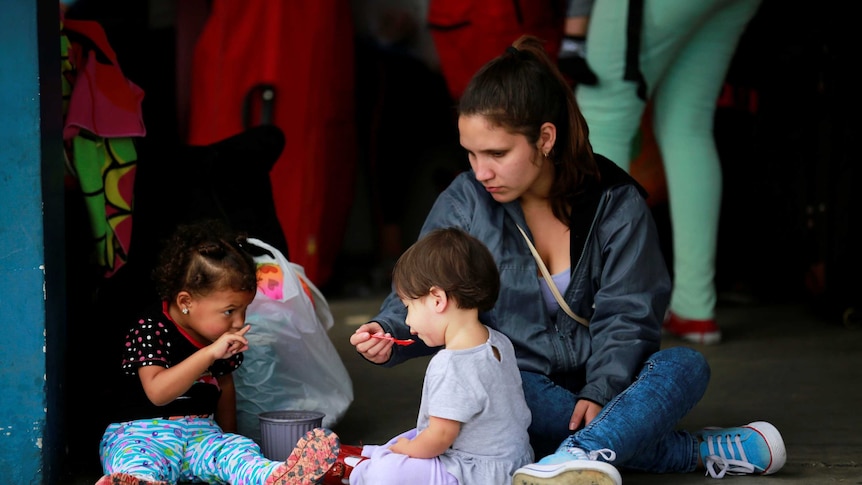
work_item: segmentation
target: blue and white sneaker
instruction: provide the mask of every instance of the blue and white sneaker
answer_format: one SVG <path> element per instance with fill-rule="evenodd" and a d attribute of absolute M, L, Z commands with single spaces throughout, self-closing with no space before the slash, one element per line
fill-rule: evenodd
<path fill-rule="evenodd" d="M 707 474 L 715 478 L 722 478 L 726 475 L 735 475 L 758 474 L 765 475 L 775 473 L 783 467 L 786 461 L 786 449 L 779 431 L 770 423 L 758 421 L 740 427 L 730 428 L 709 428 L 699 431 L 698 436 L 703 440 L 700 444 L 700 454 Z"/>
<path fill-rule="evenodd" d="M 609 461 L 615 460 L 616 456 L 612 450 L 604 449 L 588 452 L 576 447 L 569 447 L 565 442 L 555 453 L 542 458 L 539 462 L 519 468 L 513 475 L 512 485 L 622 485 L 622 479 L 617 469 L 609 463 L 598 461 L 599 457 Z"/>

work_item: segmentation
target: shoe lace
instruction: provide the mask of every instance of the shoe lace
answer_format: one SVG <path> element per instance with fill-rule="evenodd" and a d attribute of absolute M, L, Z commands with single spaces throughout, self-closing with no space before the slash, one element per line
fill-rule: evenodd
<path fill-rule="evenodd" d="M 606 448 L 592 451 L 588 453 L 581 448 L 575 447 L 567 447 L 567 452 L 581 460 L 587 460 L 596 461 L 601 456 L 605 461 L 610 462 L 615 461 L 616 455 L 614 451 Z"/>
<path fill-rule="evenodd" d="M 704 458 L 704 465 L 706 469 L 706 473 L 713 478 L 723 478 L 726 474 L 737 475 L 754 473 L 755 467 L 747 459 L 739 434 L 733 435 L 711 435 L 705 437 L 707 442 L 708 450 L 708 454 Z M 738 452 L 739 456 L 733 456 L 734 451 Z M 724 454 L 726 449 L 728 457 Z"/>

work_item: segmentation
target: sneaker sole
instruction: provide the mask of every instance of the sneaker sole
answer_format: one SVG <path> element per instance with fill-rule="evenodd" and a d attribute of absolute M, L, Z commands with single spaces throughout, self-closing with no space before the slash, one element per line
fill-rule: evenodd
<path fill-rule="evenodd" d="M 125 473 L 112 473 L 114 474 L 104 476 L 97 481 L 95 485 L 168 485 L 168 482 L 160 481 L 150 481 L 146 479 L 142 479 Z"/>
<path fill-rule="evenodd" d="M 770 451 L 771 461 L 769 465 L 762 474 L 767 475 L 772 474 L 780 470 L 786 464 L 786 448 L 780 433 L 772 424 L 762 421 L 749 423 L 745 427 L 753 430 L 760 434 L 765 440 Z"/>
<path fill-rule="evenodd" d="M 678 337 L 686 341 L 699 344 L 708 345 L 712 345 L 717 344 L 721 342 L 721 332 L 716 332 L 714 333 L 692 334 L 686 334 L 678 335 Z"/>
<path fill-rule="evenodd" d="M 721 339 L 721 332 L 719 328 L 713 320 L 695 320 L 682 318 L 677 316 L 668 310 L 666 313 L 662 326 L 663 333 L 690 342 L 698 344 L 711 345 L 720 343 Z"/>
<path fill-rule="evenodd" d="M 324 476 L 336 461 L 340 446 L 340 442 L 337 436 L 332 431 L 322 428 L 316 428 L 309 431 L 297 442 L 296 446 L 284 463 L 278 467 L 266 481 L 266 485 L 310 485 L 316 483 L 318 479 Z"/>
<path fill-rule="evenodd" d="M 616 468 L 609 464 L 603 462 L 578 460 L 557 465 L 540 465 L 536 464 L 528 465 L 517 470 L 513 476 L 512 485 L 622 485 L 622 479 Z"/>
<path fill-rule="evenodd" d="M 712 345 L 720 343 L 722 338 L 722 335 L 720 331 L 716 332 L 708 332 L 702 333 L 696 332 L 680 333 L 674 332 L 667 328 L 662 328 L 662 334 L 686 341 L 698 344 L 708 345 Z"/>

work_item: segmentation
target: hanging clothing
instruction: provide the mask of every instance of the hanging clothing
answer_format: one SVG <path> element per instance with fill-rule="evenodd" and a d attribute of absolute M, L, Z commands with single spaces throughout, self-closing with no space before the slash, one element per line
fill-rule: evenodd
<path fill-rule="evenodd" d="M 213 3 L 195 46 L 190 81 L 188 144 L 206 146 L 257 125 L 274 124 L 285 133 L 285 148 L 270 172 L 276 214 L 287 239 L 291 260 L 304 268 L 310 280 L 319 287 L 329 278 L 342 243 L 353 198 L 354 176 L 357 159 L 354 99 L 353 31 L 350 4 L 347 0 L 322 0 L 310 2 L 273 2 L 266 0 L 223 0 Z"/>
<path fill-rule="evenodd" d="M 141 107 L 144 94 L 142 89 L 125 78 L 103 29 L 97 22 L 61 18 L 61 62 L 64 122 L 63 138 L 66 150 L 68 175 L 78 181 L 86 205 L 94 247 L 93 260 L 104 272 L 105 277 L 110 277 L 126 263 L 131 240 L 134 184 L 137 162 L 134 138 L 146 136 Z"/>
<path fill-rule="evenodd" d="M 520 36 L 524 34 L 534 35 L 545 41 L 545 49 L 555 63 L 563 34 L 565 14 L 565 2 L 552 0 L 430 0 L 427 21 L 440 61 L 440 66 L 453 100 L 459 99 L 470 79 L 486 62 L 498 56 Z"/>

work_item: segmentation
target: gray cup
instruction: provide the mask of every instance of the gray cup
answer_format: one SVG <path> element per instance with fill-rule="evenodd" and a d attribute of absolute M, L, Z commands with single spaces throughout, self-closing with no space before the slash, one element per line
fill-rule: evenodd
<path fill-rule="evenodd" d="M 261 413 L 258 415 L 261 429 L 261 449 L 266 458 L 276 461 L 285 461 L 295 446 L 298 440 L 305 435 L 308 431 L 321 426 L 325 414 L 317 411 L 280 410 Z"/>

